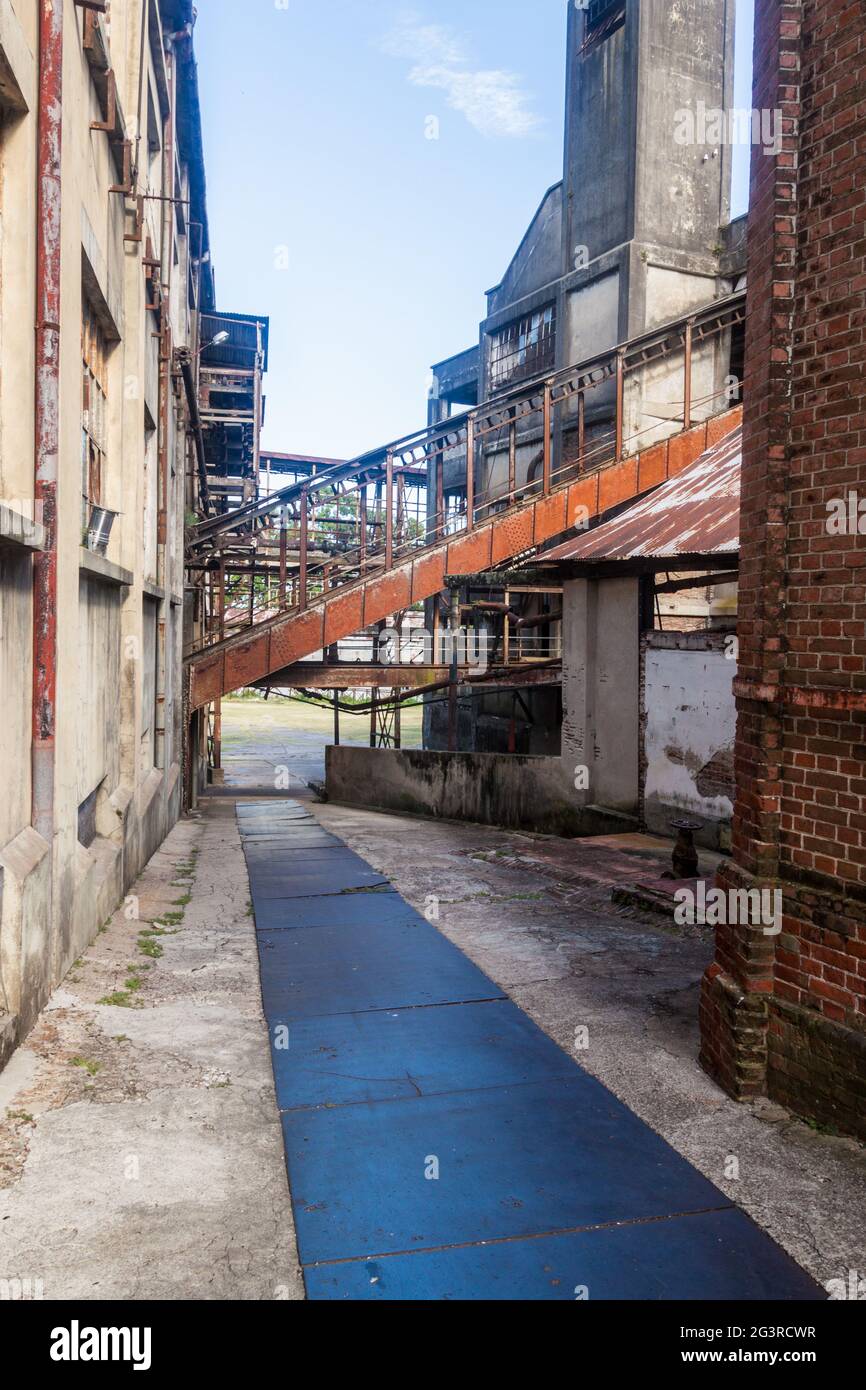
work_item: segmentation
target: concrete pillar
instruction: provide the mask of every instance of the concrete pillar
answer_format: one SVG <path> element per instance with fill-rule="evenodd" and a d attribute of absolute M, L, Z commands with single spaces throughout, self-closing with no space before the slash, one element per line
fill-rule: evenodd
<path fill-rule="evenodd" d="M 564 586 L 563 646 L 563 708 L 562 757 L 565 774 L 574 785 L 579 803 L 637 817 L 639 801 L 640 671 L 639 621 L 640 617 L 640 586 L 638 578 L 611 579 L 567 581 Z"/>

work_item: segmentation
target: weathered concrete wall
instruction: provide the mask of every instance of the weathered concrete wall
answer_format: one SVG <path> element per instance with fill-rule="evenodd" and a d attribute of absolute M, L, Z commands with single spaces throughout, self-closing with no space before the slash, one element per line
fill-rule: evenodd
<path fill-rule="evenodd" d="M 147 244 L 162 246 L 162 160 L 158 152 L 150 163 L 142 242 L 124 239 L 133 226 L 123 198 L 108 191 L 119 180 L 114 145 L 90 124 L 105 116 L 82 38 L 84 11 L 65 0 L 64 15 L 58 492 L 61 500 L 57 522 L 57 680 L 54 735 L 53 832 L 50 845 L 31 825 L 32 551 L 38 540 L 15 546 L 0 534 L 0 757 L 4 778 L 0 820 L 0 1065 L 176 820 L 181 806 L 181 624 L 171 617 L 183 600 L 183 539 L 187 453 L 184 419 L 171 399 L 167 410 L 165 545 L 158 545 L 158 320 L 149 309 L 141 256 Z M 37 0 L 0 5 L 0 505 L 2 513 L 34 511 L 34 313 L 36 260 Z M 101 503 L 118 511 L 106 559 L 82 549 L 82 315 L 85 301 L 101 325 L 106 344 L 104 379 L 106 398 Z M 132 0 L 115 0 L 109 30 L 100 18 L 124 121 L 136 130 L 139 94 L 144 115 L 150 87 L 156 106 L 158 136 L 170 109 L 159 5 L 151 6 L 145 82 L 139 83 L 142 6 Z M 192 322 L 187 297 L 190 223 L 176 228 L 161 274 L 171 285 L 171 325 L 175 347 L 189 345 Z M 189 194 L 189 150 L 181 127 L 175 144 L 182 196 Z M 79 808 L 92 794 L 86 837 L 79 841 Z"/>
<path fill-rule="evenodd" d="M 713 848 L 727 848 L 733 810 L 736 715 L 733 688 L 737 664 L 726 656 L 727 642 L 723 634 L 656 632 L 646 634 L 643 643 L 643 672 L 644 818 L 648 830 L 663 835 L 671 835 L 670 820 L 687 815 L 705 822 L 697 841 Z"/>
<path fill-rule="evenodd" d="M 32 610 L 32 560 L 28 552 L 10 547 L 0 547 L 0 713 L 0 766 L 3 770 L 2 791 L 0 798 L 0 848 L 12 840 L 30 821 L 31 797 L 31 770 L 29 760 L 21 758 L 21 750 L 29 748 L 31 706 L 32 668 L 31 614 Z"/>
<path fill-rule="evenodd" d="M 326 786 L 329 800 L 372 809 L 493 825 L 559 835 L 601 834 L 620 828 L 614 817 L 608 820 L 580 804 L 560 759 L 511 755 L 380 749 L 343 746 L 326 749 Z"/>

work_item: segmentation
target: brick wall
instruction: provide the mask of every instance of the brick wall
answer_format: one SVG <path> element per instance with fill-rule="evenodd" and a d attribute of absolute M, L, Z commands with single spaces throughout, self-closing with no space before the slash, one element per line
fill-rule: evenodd
<path fill-rule="evenodd" d="M 730 1093 L 742 1098 L 763 1092 L 834 1128 L 866 1137 L 866 536 L 831 532 L 827 505 L 855 493 L 866 503 L 866 9 L 861 0 L 757 0 L 754 106 L 783 112 L 783 139 L 776 155 L 753 151 L 748 273 L 749 277 L 741 542 L 736 813 L 732 860 L 719 876 L 722 887 L 776 886 L 785 896 L 781 935 L 738 924 L 718 929 L 715 962 L 705 976 L 701 1002 L 702 1062 Z"/>

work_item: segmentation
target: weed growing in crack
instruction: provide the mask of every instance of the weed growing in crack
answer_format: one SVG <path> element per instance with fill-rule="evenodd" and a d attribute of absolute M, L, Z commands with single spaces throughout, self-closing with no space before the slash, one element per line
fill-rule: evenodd
<path fill-rule="evenodd" d="M 114 1007 L 131 1008 L 138 1006 L 128 991 L 116 991 L 96 1001 L 98 1005 Z"/>
<path fill-rule="evenodd" d="M 70 1058 L 70 1065 L 85 1070 L 92 1078 L 101 1070 L 102 1064 L 82 1057 Z"/>
<path fill-rule="evenodd" d="M 170 926 L 179 926 L 183 922 L 185 913 L 181 912 L 164 913 L 154 925 L 159 927 Z"/>

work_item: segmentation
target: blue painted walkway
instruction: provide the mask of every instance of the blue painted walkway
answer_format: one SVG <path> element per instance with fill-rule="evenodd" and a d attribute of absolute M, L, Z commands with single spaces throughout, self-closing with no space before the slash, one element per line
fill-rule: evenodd
<path fill-rule="evenodd" d="M 311 1299 L 569 1299 L 692 1299 L 812 1299 L 826 1296 L 790 1258 L 723 1194 L 556 1045 L 452 944 L 298 803 L 269 801 L 237 804 L 255 912 L 263 991 L 300 1253 L 308 1294 Z"/>

